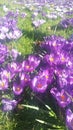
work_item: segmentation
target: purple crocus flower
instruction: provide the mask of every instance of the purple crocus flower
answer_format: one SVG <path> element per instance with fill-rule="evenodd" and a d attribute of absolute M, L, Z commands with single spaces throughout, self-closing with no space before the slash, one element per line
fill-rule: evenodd
<path fill-rule="evenodd" d="M 1 54 L 0 55 L 0 64 L 4 63 L 5 59 L 5 56 Z"/>
<path fill-rule="evenodd" d="M 13 85 L 13 91 L 15 95 L 20 95 L 23 91 L 23 86 L 19 83 L 14 82 Z"/>
<path fill-rule="evenodd" d="M 69 130 L 73 130 L 73 111 L 72 113 L 71 109 L 67 109 L 66 114 L 66 124 L 69 129 Z"/>
<path fill-rule="evenodd" d="M 58 74 L 58 77 L 60 88 L 63 88 L 69 84 L 68 79 L 67 79 L 69 74 L 68 73 L 66 70 L 62 70 L 60 74 Z"/>
<path fill-rule="evenodd" d="M 0 42 L 0 64 L 5 63 L 3 62 L 7 60 L 6 59 L 8 55 L 8 50 L 6 46 L 1 44 Z"/>
<path fill-rule="evenodd" d="M 7 37 L 6 36 L 3 32 L 1 33 L 0 34 L 0 39 L 3 40 Z"/>
<path fill-rule="evenodd" d="M 2 99 L 1 103 L 2 101 L 2 107 L 4 108 L 2 108 L 4 112 L 10 111 L 14 109 L 17 105 L 17 101 L 16 100 L 12 100 L 5 98 L 6 99 Z"/>
<path fill-rule="evenodd" d="M 3 71 L 2 69 L 1 75 L 1 79 L 3 79 L 10 80 L 11 78 L 11 74 L 8 70 L 4 69 Z"/>
<path fill-rule="evenodd" d="M 23 18 L 24 18 L 28 15 L 27 14 L 23 12 L 19 15 Z"/>
<path fill-rule="evenodd" d="M 19 75 L 21 84 L 24 88 L 27 84 L 27 87 L 29 83 L 30 85 L 30 75 L 27 73 L 21 72 Z"/>
<path fill-rule="evenodd" d="M 16 49 L 12 49 L 11 51 L 11 55 L 15 61 L 16 59 L 19 55 L 21 55 L 21 53 L 19 53 Z"/>
<path fill-rule="evenodd" d="M 22 70 L 21 66 L 22 65 L 14 62 L 13 62 L 10 64 L 8 64 L 8 68 L 11 74 L 12 79 L 14 77 L 16 73 L 21 72 L 21 68 Z"/>
<path fill-rule="evenodd" d="M 39 19 L 34 21 L 33 20 L 33 25 L 36 27 L 38 27 L 46 22 L 44 19 Z"/>
<path fill-rule="evenodd" d="M 69 26 L 73 26 L 73 18 L 69 18 L 62 20 L 60 23 L 60 25 L 64 28 L 68 28 Z"/>
<path fill-rule="evenodd" d="M 62 20 L 59 24 L 60 26 L 64 28 L 68 28 L 70 26 L 69 23 L 69 19 L 66 19 Z"/>
<path fill-rule="evenodd" d="M 45 77 L 45 76 L 40 77 L 42 76 L 36 76 L 32 79 L 31 83 L 31 87 L 34 92 L 44 93 L 46 91 L 47 87 L 48 86 L 47 81 Z"/>
<path fill-rule="evenodd" d="M 0 29 L 1 32 L 3 33 L 7 33 L 9 31 L 8 27 L 4 26 L 3 25 Z"/>
<path fill-rule="evenodd" d="M 38 74 L 41 78 L 45 77 L 44 78 L 48 84 L 48 85 L 52 82 L 53 76 L 53 70 L 52 72 L 51 68 L 46 68 L 48 69 L 42 69 L 44 70 L 41 69 Z"/>
<path fill-rule="evenodd" d="M 56 64 L 64 64 L 68 63 L 69 59 L 70 59 L 68 54 L 62 51 L 57 53 Z"/>
<path fill-rule="evenodd" d="M 0 81 L 0 90 L 4 90 L 8 89 L 8 80 L 7 79 L 3 79 L 1 80 Z"/>
<path fill-rule="evenodd" d="M 6 34 L 7 38 L 10 39 L 17 39 L 21 37 L 22 35 L 21 31 L 17 29 L 13 31 Z"/>
<path fill-rule="evenodd" d="M 44 42 L 42 42 L 41 47 L 42 49 L 46 51 L 46 52 L 50 54 L 50 53 L 57 54 L 59 51 L 60 53 L 60 51 L 64 45 L 67 41 L 62 37 L 61 36 L 51 35 L 53 36 L 45 37 L 44 38 Z"/>
<path fill-rule="evenodd" d="M 46 54 L 44 57 L 44 61 L 45 59 L 50 66 L 55 65 L 56 56 L 53 54 L 49 54 L 51 55 Z"/>
<path fill-rule="evenodd" d="M 66 93 L 64 89 L 63 89 L 60 91 L 59 92 L 57 88 L 52 88 L 50 92 L 51 92 L 51 93 L 57 101 L 60 106 L 61 107 L 65 108 L 67 106 L 71 103 L 71 99 L 70 98 Z"/>
<path fill-rule="evenodd" d="M 73 73 L 69 75 L 68 76 L 67 78 L 68 84 L 73 85 Z"/>
<path fill-rule="evenodd" d="M 22 36 L 22 32 L 18 29 L 17 24 L 16 15 L 13 14 L 16 14 L 12 12 L 8 12 L 8 14 L 4 17 L 3 17 L 1 21 L 2 21 L 0 24 L 0 38 L 2 41 L 6 40 L 10 41 L 9 40 L 17 39 L 21 37 Z"/>
<path fill-rule="evenodd" d="M 8 51 L 7 46 L 4 45 L 0 43 L 0 54 L 4 54 L 5 55 L 6 54 L 7 56 Z"/>
<path fill-rule="evenodd" d="M 13 31 L 13 34 L 12 39 L 17 39 L 21 37 L 22 36 L 22 32 L 18 29 L 17 29 Z"/>
<path fill-rule="evenodd" d="M 50 19 L 57 19 L 57 14 L 51 13 L 49 14 L 47 14 L 46 17 Z"/>
<path fill-rule="evenodd" d="M 27 60 L 23 61 L 22 66 L 23 69 L 27 72 L 31 72 L 35 70 L 38 66 L 40 63 L 40 58 L 39 57 L 34 55 L 30 55 Z"/>

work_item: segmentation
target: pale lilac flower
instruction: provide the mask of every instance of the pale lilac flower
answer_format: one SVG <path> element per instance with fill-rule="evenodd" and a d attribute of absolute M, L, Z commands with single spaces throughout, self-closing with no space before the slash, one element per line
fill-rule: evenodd
<path fill-rule="evenodd" d="M 35 20 L 32 22 L 35 27 L 38 27 L 46 22 L 44 19 L 37 19 L 39 20 Z"/>
<path fill-rule="evenodd" d="M 0 73 L 1 75 L 1 79 L 5 79 L 10 80 L 11 79 L 11 75 L 10 71 L 9 71 L 5 69 Z"/>
<path fill-rule="evenodd" d="M 6 36 L 2 31 L 0 34 L 0 39 L 3 40 L 7 37 Z"/>
<path fill-rule="evenodd" d="M 3 33 L 7 33 L 9 31 L 8 27 L 2 26 L 0 29 L 1 32 Z"/>
<path fill-rule="evenodd" d="M 8 80 L 7 79 L 3 79 L 1 80 L 0 81 L 0 90 L 7 90 L 8 88 Z"/>
<path fill-rule="evenodd" d="M 1 103 L 2 101 L 2 108 L 4 112 L 10 111 L 14 109 L 17 105 L 17 101 L 16 100 L 12 100 L 5 98 L 6 99 L 2 99 Z"/>
<path fill-rule="evenodd" d="M 10 10 L 5 6 L 7 5 L 3 5 L 3 10 L 4 12 L 8 12 Z"/>
<path fill-rule="evenodd" d="M 16 59 L 19 55 L 20 55 L 22 54 L 15 49 L 12 49 L 11 51 L 11 55 L 14 59 L 15 61 Z"/>

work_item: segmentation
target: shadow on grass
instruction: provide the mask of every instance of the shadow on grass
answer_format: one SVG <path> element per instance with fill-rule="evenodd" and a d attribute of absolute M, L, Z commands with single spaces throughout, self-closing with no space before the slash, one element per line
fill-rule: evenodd
<path fill-rule="evenodd" d="M 24 107 L 25 108 L 21 108 L 21 107 L 15 110 L 13 115 L 13 119 L 14 118 L 16 123 L 16 127 L 12 129 L 15 130 L 49 130 L 47 129 L 52 130 L 56 129 L 52 126 L 54 125 L 56 126 L 57 125 L 64 125 L 62 124 L 61 124 L 59 120 L 53 116 L 53 117 L 49 115 L 49 110 L 45 108 L 47 107 L 43 106 L 45 105 L 41 103 L 39 99 L 38 101 L 36 97 L 35 96 L 32 100 L 31 97 L 31 95 L 27 94 L 27 96 L 26 96 L 23 104 L 30 104 L 30 106 L 40 107 L 39 108 L 39 110 L 36 110 Z M 52 100 L 51 101 L 47 98 L 49 98 L 47 94 L 47 97 L 45 93 L 41 98 L 41 95 L 37 95 L 37 97 L 38 97 L 44 101 L 46 105 L 47 104 L 48 104 L 49 101 L 51 106 L 52 105 L 53 105 L 54 110 L 55 109 L 57 108 L 55 108 L 53 103 Z M 37 122 L 36 118 L 37 119 L 41 121 L 42 122 Z M 26 99 L 27 101 L 29 103 L 26 103 Z"/>
<path fill-rule="evenodd" d="M 41 31 L 38 29 L 33 29 L 32 31 L 24 30 L 22 30 L 23 36 L 28 37 L 30 39 L 34 39 L 32 40 L 37 41 L 41 40 L 42 42 L 44 36 L 45 38 L 46 34 L 47 33 L 42 32 L 42 29 Z"/>

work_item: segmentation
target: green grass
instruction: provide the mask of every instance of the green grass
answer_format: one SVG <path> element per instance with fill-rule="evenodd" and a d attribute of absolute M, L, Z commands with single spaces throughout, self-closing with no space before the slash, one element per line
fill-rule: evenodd
<path fill-rule="evenodd" d="M 58 119 L 56 115 L 56 117 L 51 115 L 53 113 L 49 113 L 49 111 L 44 105 L 48 104 L 49 106 L 48 99 L 46 99 L 46 97 L 43 99 L 45 103 L 45 104 L 37 100 L 36 99 L 34 96 L 30 96 L 28 93 L 25 99 L 24 98 L 23 104 L 31 106 L 31 108 L 23 106 L 19 108 L 18 108 L 12 113 L 7 113 L 5 114 L 0 111 L 0 130 L 49 130 L 54 129 L 65 130 L 64 124 L 63 123 L 63 119 L 62 121 Z M 11 10 L 16 11 L 14 10 L 19 9 L 22 13 L 24 10 L 27 14 L 26 18 L 18 18 L 18 27 L 22 30 L 23 36 L 19 39 L 16 41 L 12 41 L 9 43 L 7 43 L 7 45 L 13 47 L 11 48 L 15 48 L 22 53 L 23 56 L 30 54 L 34 52 L 34 43 L 38 41 L 42 41 L 44 36 L 52 35 L 53 34 L 62 36 L 66 38 L 67 38 L 72 34 L 73 30 L 73 28 L 64 29 L 64 30 L 58 27 L 57 25 L 61 19 L 59 18 L 56 20 L 45 19 L 47 20 L 47 22 L 39 27 L 40 28 L 35 29 L 32 24 L 31 19 L 31 13 L 28 8 L 22 9 L 21 7 L 23 6 L 14 4 L 9 0 L 2 0 L 1 2 L 0 0 L 0 5 L 6 4 Z M 2 11 L 1 15 L 2 17 L 5 13 L 2 10 L 2 6 L 0 9 L 0 11 Z M 39 107 L 39 110 L 34 110 L 32 106 L 38 107 Z M 54 111 L 58 108 L 56 108 L 52 111 Z M 44 9 L 45 10 L 46 10 L 45 6 Z M 53 125 L 54 123 L 54 127 Z"/>

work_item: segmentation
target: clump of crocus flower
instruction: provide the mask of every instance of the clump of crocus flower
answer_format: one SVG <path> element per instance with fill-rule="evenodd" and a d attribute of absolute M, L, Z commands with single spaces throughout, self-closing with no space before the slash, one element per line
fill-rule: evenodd
<path fill-rule="evenodd" d="M 33 92 L 33 93 L 42 94 L 48 92 L 52 95 L 52 98 L 54 98 L 58 104 L 58 106 L 65 110 L 66 114 L 66 126 L 67 124 L 68 128 L 73 129 L 73 125 L 72 127 L 73 121 L 73 114 L 72 110 L 73 104 L 73 52 L 72 54 L 73 47 L 73 43 L 71 39 L 67 40 L 62 37 L 58 36 L 52 35 L 53 36 L 45 37 L 43 42 L 39 45 L 39 48 L 37 52 L 35 50 L 35 53 L 30 55 L 24 59 L 20 61 L 18 61 L 19 58 L 17 57 L 21 56 L 21 52 L 20 54 L 17 50 L 13 49 L 10 51 L 5 45 L 1 44 L 0 45 L 0 86 L 1 98 L 2 110 L 6 112 L 7 111 L 9 111 L 15 109 L 17 105 L 22 99 L 25 91 L 28 86 Z M 9 94 L 8 95 L 8 96 L 5 95 Z M 10 97 L 9 95 L 10 93 Z"/>
<path fill-rule="evenodd" d="M 7 42 L 11 40 L 15 40 L 21 37 L 22 36 L 22 32 L 21 31 L 17 26 L 17 15 L 18 17 L 17 13 L 12 12 L 8 12 L 8 14 L 1 18 L 0 19 L 1 23 L 0 21 L 0 41 L 4 43 L 4 42 L 8 41 Z"/>
<path fill-rule="evenodd" d="M 66 18 L 68 19 L 63 19 L 59 24 L 60 26 L 64 28 L 73 27 L 73 18 Z"/>

